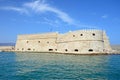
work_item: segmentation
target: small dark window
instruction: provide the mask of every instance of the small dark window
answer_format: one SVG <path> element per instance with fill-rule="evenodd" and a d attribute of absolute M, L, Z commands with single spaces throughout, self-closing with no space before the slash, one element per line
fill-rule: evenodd
<path fill-rule="evenodd" d="M 37 42 L 40 43 L 40 41 Z"/>
<path fill-rule="evenodd" d="M 28 48 L 28 50 L 31 50 L 31 48 Z"/>
<path fill-rule="evenodd" d="M 83 36 L 83 34 L 80 34 L 80 36 Z"/>
<path fill-rule="evenodd" d="M 95 36 L 95 33 L 91 34 L 94 36 Z"/>
<path fill-rule="evenodd" d="M 49 49 L 49 51 L 53 51 L 53 49 Z"/>
<path fill-rule="evenodd" d="M 26 42 L 29 43 L 29 41 Z"/>
<path fill-rule="evenodd" d="M 87 51 L 92 52 L 93 52 L 93 49 L 90 49 Z"/>
<path fill-rule="evenodd" d="M 47 43 L 49 43 L 48 41 Z"/>
<path fill-rule="evenodd" d="M 35 49 L 32 50 L 35 51 Z"/>
<path fill-rule="evenodd" d="M 75 35 L 72 36 L 75 37 Z"/>
<path fill-rule="evenodd" d="M 102 50 L 105 51 L 105 49 Z"/>
<path fill-rule="evenodd" d="M 54 50 L 57 51 L 57 49 Z"/>
<path fill-rule="evenodd" d="M 21 49 L 24 50 L 24 48 Z"/>
<path fill-rule="evenodd" d="M 78 52 L 78 49 L 73 50 L 76 52 Z"/>
<path fill-rule="evenodd" d="M 17 50 L 19 50 L 18 48 Z"/>
<path fill-rule="evenodd" d="M 69 50 L 65 49 L 66 52 Z"/>

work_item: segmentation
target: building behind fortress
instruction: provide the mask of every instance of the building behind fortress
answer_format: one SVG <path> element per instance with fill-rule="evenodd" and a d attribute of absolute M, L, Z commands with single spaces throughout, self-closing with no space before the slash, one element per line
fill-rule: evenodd
<path fill-rule="evenodd" d="M 106 31 L 98 30 L 80 30 L 78 31 L 74 31 L 63 34 L 55 33 L 36 34 L 26 35 L 19 35 L 16 43 L 15 50 L 15 51 L 22 52 L 48 52 L 63 53 L 80 54 L 91 54 L 106 53 L 110 53 L 112 49 L 111 48 L 108 37 L 107 36 L 105 32 Z"/>

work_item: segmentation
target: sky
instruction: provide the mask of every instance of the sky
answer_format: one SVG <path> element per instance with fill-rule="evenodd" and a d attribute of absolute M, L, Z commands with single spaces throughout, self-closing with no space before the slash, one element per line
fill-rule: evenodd
<path fill-rule="evenodd" d="M 11 42 L 15 43 L 17 39 L 17 35 L 24 34 L 36 34 L 50 32 L 54 32 L 65 33 L 69 31 L 72 31 L 86 29 L 96 29 L 105 30 L 108 36 L 109 36 L 110 42 L 112 44 L 120 44 L 120 0 L 0 0 L 0 43 L 7 43 Z"/>

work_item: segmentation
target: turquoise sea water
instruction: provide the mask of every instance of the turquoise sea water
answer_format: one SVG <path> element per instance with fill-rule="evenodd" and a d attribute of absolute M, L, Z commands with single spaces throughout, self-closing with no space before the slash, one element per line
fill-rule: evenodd
<path fill-rule="evenodd" d="M 0 52 L 0 80 L 120 80 L 120 55 L 68 55 L 60 54 L 42 53 L 15 53 L 11 52 L 11 53 L 4 52 Z"/>

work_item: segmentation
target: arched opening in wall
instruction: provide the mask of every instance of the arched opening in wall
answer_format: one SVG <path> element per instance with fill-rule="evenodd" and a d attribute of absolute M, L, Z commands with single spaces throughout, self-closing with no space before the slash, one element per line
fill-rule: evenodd
<path fill-rule="evenodd" d="M 93 49 L 90 49 L 87 51 L 92 52 L 93 52 Z"/>
<path fill-rule="evenodd" d="M 49 49 L 49 51 L 53 51 L 53 49 Z"/>
<path fill-rule="evenodd" d="M 93 36 L 95 36 L 95 33 L 92 33 Z"/>
<path fill-rule="evenodd" d="M 29 43 L 29 41 L 25 42 L 28 43 Z"/>
<path fill-rule="evenodd" d="M 40 43 L 40 41 L 37 42 Z"/>
<path fill-rule="evenodd" d="M 72 36 L 75 37 L 75 35 Z"/>
<path fill-rule="evenodd" d="M 31 50 L 31 48 L 26 49 L 29 50 Z"/>
<path fill-rule="evenodd" d="M 83 34 L 80 34 L 80 36 L 83 36 Z"/>
<path fill-rule="evenodd" d="M 35 51 L 35 49 L 32 50 Z"/>
<path fill-rule="evenodd" d="M 49 44 L 49 41 L 46 42 Z"/>
<path fill-rule="evenodd" d="M 17 50 L 19 50 L 18 48 Z"/>
<path fill-rule="evenodd" d="M 68 50 L 69 49 L 65 49 L 66 53 Z"/>
<path fill-rule="evenodd" d="M 73 50 L 76 52 L 78 52 L 78 49 Z"/>
<path fill-rule="evenodd" d="M 11 49 L 14 50 L 14 48 Z"/>

